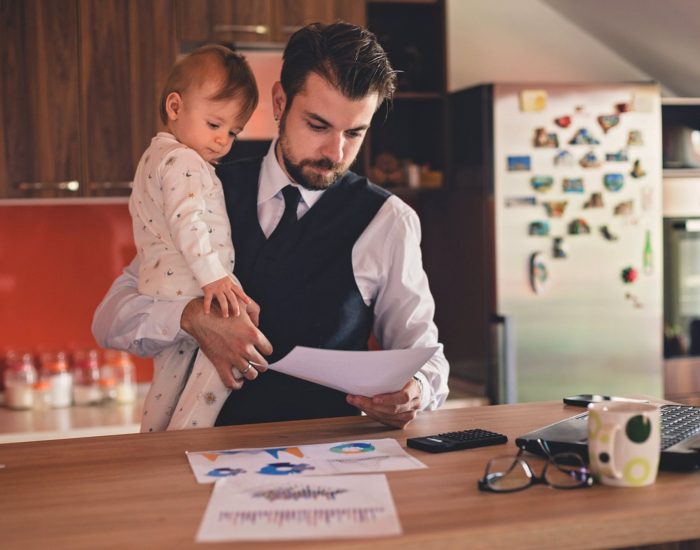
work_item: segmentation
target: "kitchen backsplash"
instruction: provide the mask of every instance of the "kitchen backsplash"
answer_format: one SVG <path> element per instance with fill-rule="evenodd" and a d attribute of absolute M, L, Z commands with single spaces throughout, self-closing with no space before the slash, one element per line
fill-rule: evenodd
<path fill-rule="evenodd" d="M 0 354 L 10 349 L 37 353 L 52 350 L 71 351 L 98 347 L 90 331 L 93 312 L 114 279 L 135 255 L 130 218 L 126 202 L 102 204 L 80 203 L 74 204 L 36 204 L 0 206 Z M 138 381 L 149 381 L 152 375 L 151 360 L 135 358 Z"/>

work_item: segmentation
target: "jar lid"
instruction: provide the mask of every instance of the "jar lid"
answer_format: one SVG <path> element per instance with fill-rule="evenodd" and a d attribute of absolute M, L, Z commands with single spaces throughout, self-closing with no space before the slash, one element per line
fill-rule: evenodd
<path fill-rule="evenodd" d="M 45 391 L 43 390 L 47 390 L 51 387 L 50 386 L 49 382 L 45 380 L 40 380 L 33 384 L 33 388 L 36 390 Z"/>

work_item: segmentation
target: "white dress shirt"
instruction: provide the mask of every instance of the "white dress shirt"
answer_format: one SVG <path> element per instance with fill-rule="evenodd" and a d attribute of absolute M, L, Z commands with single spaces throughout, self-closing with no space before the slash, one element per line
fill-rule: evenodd
<path fill-rule="evenodd" d="M 405 349 L 415 347 L 439 346 L 438 352 L 416 373 L 422 388 L 421 409 L 435 409 L 443 404 L 447 396 L 449 367 L 433 320 L 435 305 L 422 264 L 420 245 L 421 232 L 419 220 L 414 210 L 395 195 L 387 199 L 353 246 L 352 265 L 357 286 L 365 303 L 374 306 L 373 333 L 383 349 Z M 192 338 L 180 328 L 181 313 L 189 300 L 161 301 L 139 294 L 137 287 L 138 261 L 136 257 L 114 283 L 96 311 L 92 327 L 96 339 L 103 347 L 123 349 L 140 356 L 152 356 L 181 338 Z M 280 220 L 284 211 L 282 188 L 291 183 L 277 161 L 274 141 L 262 163 L 259 181 L 257 207 L 259 223 L 265 235 L 269 236 Z M 301 218 L 318 200 L 325 191 L 313 191 L 299 187 L 301 197 L 296 215 Z"/>

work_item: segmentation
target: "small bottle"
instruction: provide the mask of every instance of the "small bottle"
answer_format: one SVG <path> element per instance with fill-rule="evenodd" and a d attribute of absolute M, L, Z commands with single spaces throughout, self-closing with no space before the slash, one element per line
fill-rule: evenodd
<path fill-rule="evenodd" d="M 6 406 L 12 409 L 31 409 L 33 406 L 33 386 L 37 379 L 37 372 L 35 368 L 31 354 L 25 353 L 19 358 L 9 359 L 8 363 L 4 371 L 5 399 Z"/>
<path fill-rule="evenodd" d="M 100 378 L 100 374 L 98 358 L 98 354 L 96 350 L 85 351 L 76 352 L 74 356 L 73 373 L 73 398 L 76 405 L 95 405 L 100 403 L 102 399 L 102 393 L 99 382 Z"/>
<path fill-rule="evenodd" d="M 120 351 L 110 350 L 105 355 L 106 364 L 101 368 L 101 376 L 103 387 L 103 392 L 109 388 L 110 395 L 105 394 L 105 400 L 112 398 L 119 404 L 135 402 L 136 396 L 135 368 L 128 353 Z"/>
<path fill-rule="evenodd" d="M 49 382 L 44 379 L 40 379 L 33 386 L 34 410 L 47 410 L 52 407 L 51 394 L 51 388 Z"/>
<path fill-rule="evenodd" d="M 63 352 L 57 353 L 46 353 L 42 355 L 42 359 L 41 378 L 49 383 L 51 398 L 51 403 L 53 408 L 61 408 L 70 406 L 72 403 L 72 376 L 68 369 L 66 358 Z"/>

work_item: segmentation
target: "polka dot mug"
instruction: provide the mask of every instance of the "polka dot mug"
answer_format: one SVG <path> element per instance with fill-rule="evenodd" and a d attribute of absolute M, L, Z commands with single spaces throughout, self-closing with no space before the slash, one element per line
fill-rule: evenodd
<path fill-rule="evenodd" d="M 655 482 L 660 456 L 660 414 L 658 406 L 644 403 L 612 402 L 589 403 L 588 432 L 588 445 L 590 469 L 595 479 L 606 485 L 622 487 L 640 487 L 649 485 Z"/>

